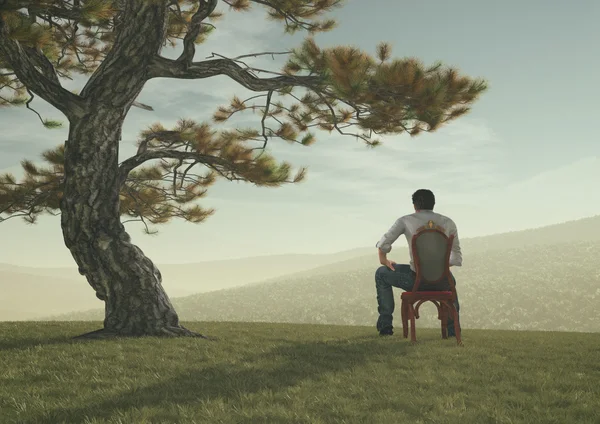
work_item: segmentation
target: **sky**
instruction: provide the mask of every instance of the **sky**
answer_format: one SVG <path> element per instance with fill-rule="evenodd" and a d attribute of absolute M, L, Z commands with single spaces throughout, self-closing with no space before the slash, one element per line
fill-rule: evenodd
<path fill-rule="evenodd" d="M 457 0 L 451 2 L 371 0 L 351 0 L 330 15 L 339 21 L 336 30 L 315 37 L 320 46 L 353 45 L 372 53 L 380 40 L 391 43 L 394 57 L 417 57 L 429 65 L 439 60 L 470 76 L 486 78 L 490 87 L 469 113 L 432 134 L 385 136 L 381 147 L 371 149 L 355 139 L 320 131 L 316 145 L 306 147 L 273 140 L 268 144 L 275 157 L 309 169 L 307 179 L 300 184 L 274 188 L 258 188 L 246 183 L 217 182 L 200 204 L 217 212 L 203 224 L 175 222 L 157 227 L 158 235 L 146 236 L 137 222 L 125 224 L 134 242 L 156 263 L 183 263 L 227 259 L 253 256 L 295 253 L 329 253 L 374 245 L 398 217 L 412 212 L 411 195 L 416 189 L 429 188 L 436 194 L 436 211 L 454 219 L 461 238 L 532 228 L 600 214 L 600 145 L 595 127 L 600 108 L 600 85 L 596 82 L 600 66 L 597 42 L 600 38 L 600 2 L 592 0 L 556 1 L 491 1 Z M 122 160 L 135 153 L 134 143 L 140 131 L 156 121 L 171 126 L 179 117 L 208 122 L 214 110 L 235 94 L 241 97 L 250 93 L 225 76 L 196 81 L 151 80 L 137 100 L 155 107 L 153 112 L 132 107 L 125 123 L 120 153 Z M 256 5 L 251 12 L 233 13 L 221 5 L 226 14 L 207 43 L 197 47 L 196 61 L 215 53 L 230 57 L 254 52 L 287 50 L 300 44 L 305 34 L 284 35 L 280 23 L 263 20 L 265 9 Z M 60 218 L 45 216 L 35 225 L 28 225 L 19 218 L 0 223 L 0 262 L 26 266 L 71 266 L 75 264 L 61 237 Z M 0 172 L 20 173 L 19 161 L 25 158 L 37 160 L 44 150 L 53 148 L 66 139 L 67 129 L 45 130 L 32 112 L 22 108 L 5 108 L 0 111 Z M 47 118 L 66 120 L 41 99 L 35 99 L 32 105 Z M 262 58 L 250 63 L 278 71 L 282 59 Z M 249 114 L 239 124 L 259 126 L 259 117 Z M 63 84 L 70 89 L 81 88 L 86 79 L 80 78 Z M 164 49 L 163 55 L 176 58 L 178 50 Z"/>

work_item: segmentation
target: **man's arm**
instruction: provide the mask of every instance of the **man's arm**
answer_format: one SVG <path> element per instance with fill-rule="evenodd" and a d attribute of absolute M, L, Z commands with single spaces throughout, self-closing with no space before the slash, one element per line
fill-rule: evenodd
<path fill-rule="evenodd" d="M 382 237 L 376 245 L 378 252 L 379 260 L 381 264 L 390 267 L 393 271 L 393 266 L 391 266 L 391 262 L 387 259 L 387 255 L 392 249 L 392 244 L 397 240 L 400 235 L 404 234 L 405 230 L 405 225 L 403 219 L 399 218 L 392 226 Z"/>
<path fill-rule="evenodd" d="M 462 254 L 458 234 L 456 224 L 450 219 L 449 231 L 449 235 L 454 235 L 454 238 L 450 256 L 449 263 L 450 266 L 462 266 Z"/>

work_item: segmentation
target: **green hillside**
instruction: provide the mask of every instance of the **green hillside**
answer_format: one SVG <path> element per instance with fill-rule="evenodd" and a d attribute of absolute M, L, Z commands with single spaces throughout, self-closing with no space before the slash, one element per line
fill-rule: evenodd
<path fill-rule="evenodd" d="M 168 339 L 145 338 L 83 342 L 72 341 L 73 336 L 96 328 L 100 323 L 0 323 L 0 423 L 5 424 L 145 423 L 228 424 L 389 424 L 412 423 L 469 424 L 473 423 L 550 424 L 597 424 L 600 420 L 600 366 L 597 359 L 600 354 L 600 338 L 593 334 L 490 331 L 474 330 L 465 334 L 465 347 L 459 349 L 453 339 L 442 341 L 438 331 L 420 330 L 418 344 L 414 346 L 401 337 L 380 338 L 368 327 L 231 323 L 188 323 L 189 328 L 219 337 L 216 342 L 190 338 Z"/>
<path fill-rule="evenodd" d="M 468 254 L 463 267 L 454 269 L 461 301 L 462 323 L 464 328 L 575 331 L 600 332 L 600 310 L 597 306 L 600 296 L 600 272 L 597 266 L 600 255 L 600 242 L 572 242 L 542 246 L 533 246 Z M 174 299 L 175 307 L 183 320 L 310 323 L 373 326 L 377 318 L 374 282 L 374 272 L 377 267 L 376 259 L 372 257 L 369 266 L 347 271 L 341 265 L 336 271 L 306 276 L 296 276 L 282 280 Z M 424 327 L 438 326 L 433 305 L 423 305 L 423 313 L 418 325 Z M 73 320 L 90 319 L 102 319 L 102 310 L 58 317 Z M 401 290 L 396 290 L 398 301 Z"/>

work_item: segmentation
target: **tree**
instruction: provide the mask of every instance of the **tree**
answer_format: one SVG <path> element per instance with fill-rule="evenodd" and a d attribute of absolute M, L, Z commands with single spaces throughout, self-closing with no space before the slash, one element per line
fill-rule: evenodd
<path fill-rule="evenodd" d="M 288 163 L 280 163 L 268 153 L 267 142 L 275 138 L 307 146 L 315 141 L 314 130 L 333 131 L 360 139 L 370 146 L 379 145 L 379 135 L 430 132 L 468 112 L 471 105 L 486 88 L 486 82 L 461 75 L 456 69 L 437 64 L 427 67 L 414 58 L 392 59 L 389 44 L 378 44 L 375 57 L 350 45 L 321 49 L 311 35 L 334 28 L 335 22 L 322 16 L 341 4 L 341 0 L 221 0 L 231 11 L 243 12 L 257 6 L 265 9 L 270 19 L 280 21 L 286 33 L 305 31 L 309 34 L 300 47 L 286 52 L 262 52 L 231 58 L 216 54 L 211 58 L 195 62 L 196 47 L 215 31 L 217 0 L 0 0 L 0 105 L 29 105 L 36 95 L 63 113 L 68 120 L 69 134 L 65 144 L 44 153 L 45 168 L 25 159 L 22 163 L 26 176 L 19 182 L 11 174 L 0 177 L 0 212 L 4 219 L 20 215 L 30 222 L 43 213 L 60 214 L 64 240 L 80 270 L 105 306 L 104 328 L 85 337 L 156 335 L 198 335 L 183 327 L 162 286 L 160 270 L 129 240 L 121 216 L 159 225 L 176 217 L 200 223 L 213 212 L 195 204 L 217 178 L 245 181 L 261 186 L 278 186 L 303 180 L 305 169 L 294 172 Z M 259 94 L 246 100 L 234 97 L 229 105 L 217 109 L 212 123 L 183 120 L 169 130 L 157 123 L 141 133 L 137 154 L 119 163 L 118 154 L 123 122 L 131 106 L 153 108 L 135 102 L 147 81 L 155 78 L 204 79 L 225 74 L 242 86 Z M 244 62 L 245 57 L 287 53 L 287 62 L 280 72 L 255 69 Z M 218 129 L 216 125 L 245 110 L 259 114 L 256 128 Z M 91 76 L 79 94 L 63 88 L 61 81 L 75 73 Z M 164 45 L 177 46 L 178 39 L 183 41 L 180 57 L 173 61 L 160 55 Z M 46 127 L 55 128 L 62 123 L 45 120 L 38 115 Z"/>

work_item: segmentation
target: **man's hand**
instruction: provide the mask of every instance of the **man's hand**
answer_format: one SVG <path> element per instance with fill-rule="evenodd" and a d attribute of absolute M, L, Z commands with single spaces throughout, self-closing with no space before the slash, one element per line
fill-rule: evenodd
<path fill-rule="evenodd" d="M 397 264 L 393 261 L 387 259 L 383 261 L 381 261 L 381 264 L 385 266 L 390 269 L 390 270 L 395 271 L 395 267 L 393 267 Z"/>
<path fill-rule="evenodd" d="M 380 264 L 385 266 L 390 269 L 390 270 L 395 271 L 394 265 L 396 265 L 396 263 L 387 259 L 387 254 L 385 253 L 380 249 L 378 249 L 378 253 Z"/>

